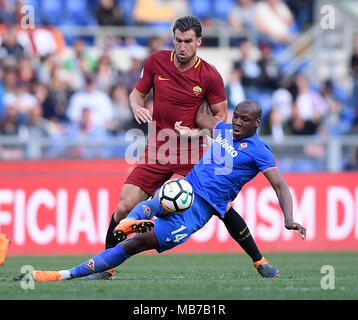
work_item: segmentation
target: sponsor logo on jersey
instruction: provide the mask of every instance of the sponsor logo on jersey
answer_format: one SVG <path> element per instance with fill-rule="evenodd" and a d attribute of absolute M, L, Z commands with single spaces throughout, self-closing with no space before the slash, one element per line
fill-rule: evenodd
<path fill-rule="evenodd" d="M 148 218 L 151 214 L 151 208 L 145 205 L 142 205 L 143 211 L 144 213 Z"/>
<path fill-rule="evenodd" d="M 86 265 L 85 268 L 89 269 L 90 270 L 95 271 L 95 264 L 93 259 L 90 259 Z"/>
<path fill-rule="evenodd" d="M 194 88 L 193 86 L 193 91 L 194 95 L 199 96 L 201 94 L 202 90 L 203 89 L 199 86 L 195 86 Z"/>
<path fill-rule="evenodd" d="M 159 74 L 158 80 L 166 81 L 171 80 L 169 78 L 165 78 L 160 75 Z"/>
<path fill-rule="evenodd" d="M 231 157 L 235 157 L 239 154 L 238 153 L 234 148 L 229 142 L 228 139 L 222 137 L 220 133 L 216 138 L 215 141 L 219 143 L 221 146 L 221 147 L 225 149 L 225 153 L 226 151 Z"/>

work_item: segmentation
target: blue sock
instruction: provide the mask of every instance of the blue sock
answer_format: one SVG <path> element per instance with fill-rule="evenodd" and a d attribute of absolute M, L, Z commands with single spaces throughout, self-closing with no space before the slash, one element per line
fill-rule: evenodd
<path fill-rule="evenodd" d="M 123 249 L 120 243 L 114 247 L 103 251 L 101 253 L 85 262 L 69 270 L 71 276 L 76 278 L 99 272 L 105 271 L 111 268 L 113 268 L 121 264 L 130 257 Z"/>

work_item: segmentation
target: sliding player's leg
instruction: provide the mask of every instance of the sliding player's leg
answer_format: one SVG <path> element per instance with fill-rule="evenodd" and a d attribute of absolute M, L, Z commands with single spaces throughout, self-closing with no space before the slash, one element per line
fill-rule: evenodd
<path fill-rule="evenodd" d="M 269 278 L 276 277 L 280 276 L 279 270 L 269 264 L 265 257 L 263 257 L 256 244 L 245 221 L 236 210 L 235 211 L 231 206 L 227 211 L 222 219 L 228 231 L 232 237 L 243 249 L 251 258 L 255 267 L 261 276 Z"/>
<path fill-rule="evenodd" d="M 138 233 L 142 233 L 146 232 L 150 230 L 154 227 L 154 222 L 150 220 L 155 216 L 159 217 L 167 214 L 164 209 L 160 203 L 160 201 L 157 197 L 156 199 L 152 199 L 141 202 L 134 207 L 132 211 L 128 214 L 127 218 L 123 219 L 114 229 L 114 236 L 117 241 L 120 242 L 126 239 L 128 235 L 135 232 Z"/>
<path fill-rule="evenodd" d="M 96 273 L 105 271 L 111 268 L 114 268 L 120 265 L 133 255 L 143 251 L 154 249 L 158 249 L 158 241 L 154 232 L 150 231 L 143 234 L 138 234 L 118 244 L 114 247 L 105 250 L 88 260 L 70 269 L 55 271 L 39 271 L 37 270 L 33 272 L 33 279 L 36 281 L 54 281 L 67 280 L 87 276 Z"/>
<path fill-rule="evenodd" d="M 135 232 L 140 233 L 147 232 L 153 228 L 154 224 L 150 219 L 152 218 L 155 213 L 157 216 L 162 208 L 158 199 L 156 199 L 157 203 L 149 202 L 152 200 L 143 201 L 143 199 L 147 199 L 149 195 L 138 187 L 130 184 L 125 184 L 122 190 L 121 197 L 123 197 L 118 206 L 116 212 L 112 217 L 111 222 L 107 231 L 106 240 L 106 249 L 111 248 L 127 238 L 128 234 Z M 112 268 L 102 272 L 96 273 L 87 277 L 86 280 L 108 280 L 112 278 L 115 270 Z M 153 214 L 152 215 L 146 216 L 145 209 L 150 209 Z M 132 208 L 128 218 L 127 211 Z M 119 227 L 118 225 L 118 221 L 123 221 Z M 146 207 L 144 207 L 140 204 L 145 204 L 147 203 Z M 137 202 L 142 203 L 137 205 Z"/>
<path fill-rule="evenodd" d="M 173 213 L 161 217 L 155 220 L 155 225 L 153 230 L 156 234 L 158 240 L 159 246 L 158 252 L 162 252 L 174 248 L 174 247 L 183 243 L 188 240 L 193 233 L 200 229 L 209 221 L 213 214 L 213 209 L 208 202 L 203 199 L 199 195 L 195 194 L 193 203 L 190 208 L 183 212 L 177 214 Z"/>
<path fill-rule="evenodd" d="M 70 279 L 87 276 L 96 273 L 100 273 L 111 268 L 113 268 L 121 264 L 131 256 L 143 251 L 155 249 L 159 252 L 169 250 L 180 244 L 184 243 L 193 233 L 205 225 L 212 215 L 212 209 L 208 203 L 198 196 L 196 196 L 193 205 L 187 210 L 179 214 L 169 214 L 157 219 L 153 230 L 142 234 L 137 234 L 116 245 L 114 248 L 107 249 L 94 257 L 75 267 L 67 270 L 55 271 L 33 271 L 33 277 L 35 281 L 56 281 Z"/>

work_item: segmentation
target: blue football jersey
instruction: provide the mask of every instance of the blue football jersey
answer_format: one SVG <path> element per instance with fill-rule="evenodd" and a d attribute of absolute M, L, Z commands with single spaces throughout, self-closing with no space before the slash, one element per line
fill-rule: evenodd
<path fill-rule="evenodd" d="M 192 185 L 194 192 L 198 194 L 207 201 L 223 216 L 225 215 L 225 210 L 228 203 L 234 200 L 244 185 L 255 177 L 259 172 L 263 172 L 276 166 L 275 160 L 271 149 L 268 144 L 261 139 L 256 135 L 249 138 L 241 139 L 234 139 L 232 133 L 232 124 L 220 122 L 216 125 L 213 134 L 213 140 L 211 146 L 199 162 L 194 167 L 185 179 Z"/>

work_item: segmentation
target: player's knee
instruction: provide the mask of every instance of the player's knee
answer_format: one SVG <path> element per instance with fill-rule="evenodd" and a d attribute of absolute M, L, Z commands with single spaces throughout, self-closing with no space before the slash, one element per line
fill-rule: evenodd
<path fill-rule="evenodd" d="M 127 201 L 126 200 L 122 200 L 118 205 L 115 211 L 115 220 L 118 222 L 123 219 L 127 217 L 127 216 L 133 208 L 133 205 Z"/>

